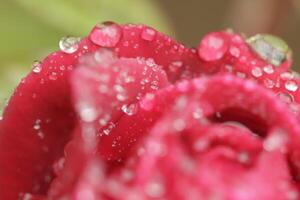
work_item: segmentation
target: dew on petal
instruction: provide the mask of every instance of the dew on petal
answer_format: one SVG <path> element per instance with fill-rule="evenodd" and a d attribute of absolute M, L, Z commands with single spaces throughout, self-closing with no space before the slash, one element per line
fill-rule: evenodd
<path fill-rule="evenodd" d="M 284 62 L 288 58 L 290 54 L 290 50 L 287 44 L 281 39 L 277 37 L 271 35 L 265 34 L 258 34 L 248 39 L 248 42 L 252 48 L 261 58 L 266 60 L 271 64 L 278 66 Z"/>
<path fill-rule="evenodd" d="M 79 109 L 80 116 L 82 120 L 86 122 L 90 122 L 94 121 L 97 117 L 97 113 L 95 109 L 91 107 L 87 106 L 81 106 Z"/>
<path fill-rule="evenodd" d="M 238 157 L 238 161 L 241 163 L 248 163 L 250 158 L 249 154 L 246 152 L 242 152 L 240 153 L 239 153 Z"/>
<path fill-rule="evenodd" d="M 57 80 L 58 76 L 57 78 L 57 73 L 55 72 L 51 72 L 49 75 L 49 79 L 53 81 Z"/>
<path fill-rule="evenodd" d="M 82 186 L 76 191 L 74 197 L 75 195 L 74 200 L 83 200 L 81 199 L 95 200 L 97 199 L 95 193 L 92 189 L 91 186 L 87 185 L 88 184 L 83 184 L 83 186 Z"/>
<path fill-rule="evenodd" d="M 192 114 L 194 119 L 199 119 L 203 117 L 203 110 L 201 108 L 197 108 Z"/>
<path fill-rule="evenodd" d="M 96 52 L 95 52 L 94 56 L 95 60 L 96 61 L 100 64 L 101 64 L 102 67 L 107 67 L 112 64 L 115 60 L 117 56 L 116 55 L 112 50 L 105 48 L 101 48 L 101 49 Z"/>
<path fill-rule="evenodd" d="M 35 60 L 32 65 L 32 71 L 35 73 L 40 73 L 42 69 L 41 62 L 37 60 Z"/>
<path fill-rule="evenodd" d="M 106 129 L 103 130 L 103 134 L 108 136 L 113 129 L 114 127 L 115 129 L 115 124 L 111 122 L 110 122 Z"/>
<path fill-rule="evenodd" d="M 273 88 L 275 84 L 271 79 L 267 78 L 264 80 L 264 84 L 266 88 Z"/>
<path fill-rule="evenodd" d="M 235 57 L 238 58 L 240 55 L 240 50 L 236 47 L 231 47 L 229 50 L 230 54 Z"/>
<path fill-rule="evenodd" d="M 251 74 L 255 77 L 257 78 L 262 76 L 262 74 L 263 74 L 261 69 L 258 67 L 253 67 L 251 71 Z"/>
<path fill-rule="evenodd" d="M 292 80 L 288 80 L 287 82 L 286 80 L 285 87 L 286 89 L 293 92 L 297 91 L 298 87 L 298 86 L 297 82 Z"/>
<path fill-rule="evenodd" d="M 143 99 L 139 102 L 141 108 L 148 111 L 152 110 L 154 106 L 154 100 L 153 102 L 155 95 L 151 93 L 147 93 Z"/>
<path fill-rule="evenodd" d="M 236 72 L 237 77 L 241 78 L 245 78 L 246 76 L 246 74 L 242 72 Z"/>
<path fill-rule="evenodd" d="M 226 42 L 220 33 L 213 33 L 204 37 L 204 38 L 201 42 L 198 48 L 198 54 L 200 58 L 206 61 L 215 61 L 221 59 L 225 54 L 228 48 L 228 46 Z"/>
<path fill-rule="evenodd" d="M 35 130 L 39 130 L 41 127 L 40 123 L 41 125 L 41 120 L 39 119 L 38 118 L 35 122 L 33 127 Z"/>
<path fill-rule="evenodd" d="M 137 113 L 138 109 L 138 105 L 134 103 L 130 104 L 126 105 L 128 104 L 126 104 L 121 107 L 121 110 L 127 115 L 131 116 Z"/>
<path fill-rule="evenodd" d="M 67 36 L 62 38 L 61 39 L 59 42 L 59 46 L 60 50 L 64 52 L 64 53 L 71 54 L 77 51 L 79 47 L 80 38 L 76 37 Z"/>
<path fill-rule="evenodd" d="M 287 193 L 286 198 L 287 196 L 287 200 L 295 200 L 299 199 L 299 195 L 298 191 L 294 190 L 289 190 Z"/>
<path fill-rule="evenodd" d="M 274 69 L 272 65 L 268 65 L 264 67 L 263 70 L 265 73 L 270 74 L 274 73 Z"/>
<path fill-rule="evenodd" d="M 163 183 L 160 181 L 152 181 L 146 185 L 145 191 L 148 196 L 154 198 L 160 198 L 164 195 L 165 191 L 165 189 Z"/>
<path fill-rule="evenodd" d="M 293 96 L 289 93 L 287 92 L 279 92 L 277 95 L 279 98 L 280 99 L 284 102 L 288 103 L 292 103 L 294 100 Z"/>
<path fill-rule="evenodd" d="M 120 40 L 122 35 L 122 31 L 120 26 L 118 24 L 111 22 L 105 22 L 101 24 L 98 24 L 94 27 L 89 36 L 90 40 L 95 44 L 104 47 L 115 47 L 116 45 Z"/>
<path fill-rule="evenodd" d="M 209 145 L 209 141 L 205 139 L 198 139 L 194 142 L 193 147 L 193 149 L 197 152 L 201 152 L 208 148 L 210 144 Z"/>
<path fill-rule="evenodd" d="M 184 120 L 179 118 L 175 120 L 174 120 L 173 124 L 173 128 L 177 131 L 181 131 L 184 130 L 185 126 L 186 128 L 186 124 Z"/>
<path fill-rule="evenodd" d="M 290 80 L 288 79 L 293 79 L 294 78 L 294 74 L 292 72 L 288 71 L 286 72 L 284 72 L 280 74 L 280 78 L 283 79 Z"/>
<path fill-rule="evenodd" d="M 267 138 L 266 138 L 263 144 L 263 146 L 266 151 L 270 151 L 279 150 L 283 149 L 285 144 L 287 141 L 287 136 L 285 132 L 280 130 L 278 130 L 274 132 Z"/>
<path fill-rule="evenodd" d="M 20 195 L 20 200 L 32 200 L 33 198 L 33 196 L 32 195 L 28 193 L 25 193 Z"/>
<path fill-rule="evenodd" d="M 175 61 L 171 62 L 169 66 L 169 70 L 172 72 L 176 72 L 177 71 L 183 66 L 183 62 L 181 61 Z"/>
<path fill-rule="evenodd" d="M 142 31 L 141 36 L 141 38 L 147 41 L 153 41 L 155 37 L 156 33 L 156 31 L 150 28 L 146 28 Z"/>

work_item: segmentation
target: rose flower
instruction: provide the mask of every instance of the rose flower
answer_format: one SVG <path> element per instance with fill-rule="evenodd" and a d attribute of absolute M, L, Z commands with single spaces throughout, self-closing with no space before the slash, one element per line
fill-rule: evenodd
<path fill-rule="evenodd" d="M 51 54 L 41 62 L 34 62 L 32 72 L 22 80 L 9 101 L 0 123 L 0 200 L 7 200 L 149 200 L 153 199 L 184 200 L 213 199 L 244 200 L 263 199 L 294 200 L 299 199 L 300 151 L 300 132 L 299 117 L 300 107 L 299 76 L 291 70 L 291 54 L 287 45 L 278 38 L 268 35 L 258 35 L 247 39 L 231 31 L 223 31 L 206 34 L 197 48 L 188 48 L 150 27 L 142 25 L 120 25 L 113 23 L 103 23 L 95 26 L 86 38 L 64 37 L 59 44 L 61 50 Z"/>

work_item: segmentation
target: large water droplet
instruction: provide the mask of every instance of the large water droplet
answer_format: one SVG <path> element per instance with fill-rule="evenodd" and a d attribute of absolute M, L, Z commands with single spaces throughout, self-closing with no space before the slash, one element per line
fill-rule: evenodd
<path fill-rule="evenodd" d="M 153 41 L 155 37 L 156 33 L 156 31 L 154 29 L 150 28 L 146 28 L 142 31 L 141 36 L 141 38 L 147 41 Z"/>
<path fill-rule="evenodd" d="M 90 40 L 95 44 L 104 47 L 115 47 L 116 45 L 120 40 L 122 35 L 122 31 L 121 27 L 117 24 L 112 22 L 105 22 L 101 24 L 98 24 L 94 27 L 89 36 Z"/>
<path fill-rule="evenodd" d="M 122 106 L 121 109 L 124 113 L 130 116 L 131 116 L 137 113 L 138 108 L 137 104 L 133 103 L 134 104 L 124 105 Z"/>
<path fill-rule="evenodd" d="M 64 53 L 68 53 L 69 54 L 73 53 L 77 51 L 79 47 L 80 38 L 76 37 L 67 36 L 62 38 L 61 39 L 59 42 L 59 46 L 60 50 L 64 52 Z"/>
<path fill-rule="evenodd" d="M 297 91 L 298 87 L 298 86 L 297 82 L 292 80 L 288 80 L 287 82 L 286 80 L 285 87 L 286 89 L 293 92 Z"/>
<path fill-rule="evenodd" d="M 35 60 L 32 65 L 32 71 L 35 73 L 40 73 L 42 69 L 41 62 L 37 60 Z"/>
<path fill-rule="evenodd" d="M 213 61 L 221 59 L 225 54 L 228 48 L 228 46 L 226 42 L 220 33 L 212 33 L 208 35 L 204 37 L 204 38 L 201 42 L 198 48 L 198 54 L 200 58 L 206 61 Z"/>
<path fill-rule="evenodd" d="M 277 37 L 271 35 L 265 34 L 259 34 L 252 37 L 247 40 L 250 45 L 255 52 L 262 58 L 266 60 L 270 63 L 274 65 L 278 66 L 286 60 L 287 60 L 291 53 L 289 52 L 291 52 L 287 44 L 281 39 Z"/>

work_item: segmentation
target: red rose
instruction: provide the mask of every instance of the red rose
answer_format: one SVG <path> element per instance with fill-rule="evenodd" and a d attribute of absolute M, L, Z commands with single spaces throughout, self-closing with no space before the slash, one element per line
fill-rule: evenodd
<path fill-rule="evenodd" d="M 298 90 L 299 78 L 294 72 L 289 71 L 291 60 L 284 45 L 276 45 L 270 36 L 264 35 L 256 36 L 247 41 L 240 35 L 227 31 L 211 33 L 205 36 L 197 49 L 188 48 L 151 28 L 141 25 L 126 25 L 122 26 L 112 23 L 105 23 L 95 27 L 86 39 L 67 37 L 60 41 L 61 50 L 50 55 L 41 62 L 36 62 L 32 71 L 20 84 L 9 101 L 0 124 L 0 199 L 11 200 L 19 199 L 90 200 L 102 199 L 107 200 L 160 199 L 185 200 L 202 199 L 236 199 L 240 200 L 265 199 L 299 199 L 300 149 L 299 103 L 300 97 Z"/>

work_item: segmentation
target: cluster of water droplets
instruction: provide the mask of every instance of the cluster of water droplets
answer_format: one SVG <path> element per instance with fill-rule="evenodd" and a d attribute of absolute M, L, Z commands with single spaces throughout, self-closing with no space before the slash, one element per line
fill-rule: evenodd
<path fill-rule="evenodd" d="M 33 129 L 37 131 L 37 134 L 40 139 L 44 139 L 44 134 L 41 129 L 41 121 L 42 123 L 41 119 L 37 119 L 34 124 L 33 127 Z"/>

